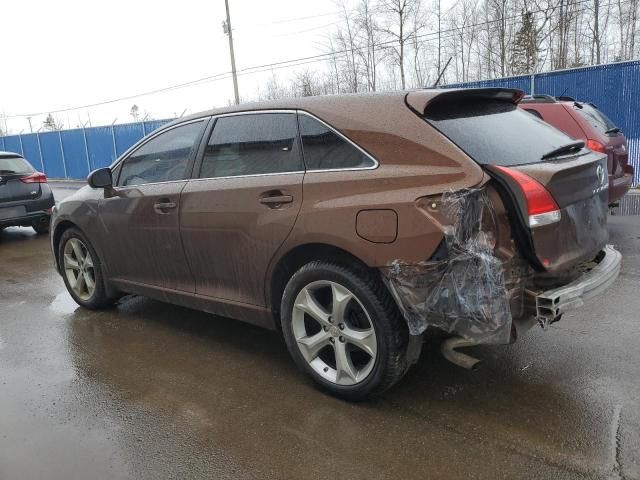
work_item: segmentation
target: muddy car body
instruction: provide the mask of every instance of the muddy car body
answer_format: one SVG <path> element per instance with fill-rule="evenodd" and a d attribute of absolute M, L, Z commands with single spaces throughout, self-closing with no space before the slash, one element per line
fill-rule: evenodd
<path fill-rule="evenodd" d="M 606 244 L 606 159 L 516 107 L 521 91 L 488 88 L 482 90 L 444 90 L 283 100 L 206 112 L 172 123 L 139 142 L 108 168 L 91 173 L 88 186 L 61 202 L 55 211 L 51 238 L 57 266 L 74 300 L 90 309 L 107 306 L 124 293 L 141 294 L 282 331 L 295 363 L 328 391 L 351 399 L 386 389 L 399 380 L 420 352 L 422 333 L 431 326 L 453 335 L 442 347 L 448 358 L 468 367 L 475 362 L 452 348 L 469 344 L 513 342 L 519 333 L 537 322 L 545 326 L 610 284 L 618 273 L 621 256 Z M 510 150 L 495 140 L 497 120 L 519 134 Z"/>

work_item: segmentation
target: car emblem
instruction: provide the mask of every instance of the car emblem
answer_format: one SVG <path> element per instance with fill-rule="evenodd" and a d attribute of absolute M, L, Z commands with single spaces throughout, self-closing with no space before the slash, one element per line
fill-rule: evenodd
<path fill-rule="evenodd" d="M 602 165 L 598 165 L 596 170 L 597 178 L 598 176 L 598 181 L 600 186 L 604 185 L 605 181 L 605 176 L 604 167 L 603 169 Z"/>

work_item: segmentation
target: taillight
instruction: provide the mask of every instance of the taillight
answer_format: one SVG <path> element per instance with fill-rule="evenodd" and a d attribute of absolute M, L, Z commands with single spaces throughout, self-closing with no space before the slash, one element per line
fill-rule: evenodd
<path fill-rule="evenodd" d="M 20 180 L 24 183 L 30 184 L 31 183 L 45 183 L 47 182 L 47 178 L 45 174 L 40 172 L 34 172 L 34 173 L 27 176 L 21 177 Z"/>
<path fill-rule="evenodd" d="M 604 145 L 600 142 L 596 140 L 588 139 L 586 142 L 586 147 L 595 152 L 603 153 L 607 154 L 607 151 Z"/>
<path fill-rule="evenodd" d="M 524 195 L 527 204 L 528 222 L 530 228 L 558 222 L 561 217 L 561 213 L 557 204 L 549 192 L 539 182 L 527 175 L 516 170 L 500 166 L 493 167 L 508 176 L 518 184 Z"/>

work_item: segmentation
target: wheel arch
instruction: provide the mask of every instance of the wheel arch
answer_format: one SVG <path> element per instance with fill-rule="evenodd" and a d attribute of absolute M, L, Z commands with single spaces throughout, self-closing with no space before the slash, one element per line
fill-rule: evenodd
<path fill-rule="evenodd" d="M 59 261 L 58 251 L 61 238 L 65 231 L 71 228 L 76 228 L 81 230 L 77 224 L 68 220 L 63 220 L 57 223 L 51 234 L 52 235 L 51 240 L 55 263 L 58 272 L 61 272 L 61 267 Z"/>
<path fill-rule="evenodd" d="M 324 243 L 310 243 L 297 246 L 291 249 L 278 260 L 267 279 L 266 286 L 266 299 L 273 315 L 273 320 L 277 330 L 280 330 L 280 304 L 284 290 L 288 281 L 297 270 L 307 263 L 314 260 L 328 260 L 348 267 L 364 274 L 375 274 L 374 269 L 370 267 L 361 259 L 344 249 L 333 245 Z"/>

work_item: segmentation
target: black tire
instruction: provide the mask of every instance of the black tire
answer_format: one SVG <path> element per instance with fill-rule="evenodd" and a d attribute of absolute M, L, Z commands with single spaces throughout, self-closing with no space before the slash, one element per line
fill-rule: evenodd
<path fill-rule="evenodd" d="M 102 268 L 99 258 L 90 242 L 82 232 L 76 228 L 69 228 L 63 232 L 58 245 L 58 260 L 61 267 L 62 275 L 65 285 L 69 293 L 76 302 L 81 306 L 93 310 L 106 308 L 112 306 L 116 300 L 106 294 L 105 282 Z M 95 288 L 93 294 L 87 299 L 80 298 L 74 291 L 70 284 L 64 269 L 64 250 L 66 243 L 74 238 L 79 239 L 86 247 L 93 261 L 93 267 L 95 283 Z"/>
<path fill-rule="evenodd" d="M 36 221 L 32 223 L 32 227 L 37 234 L 45 234 L 49 232 L 50 224 L 49 220 L 47 218 L 46 222 L 45 220 Z"/>
<path fill-rule="evenodd" d="M 281 321 L 283 334 L 290 354 L 299 369 L 306 373 L 319 385 L 331 394 L 352 401 L 358 401 L 387 390 L 402 378 L 409 367 L 406 357 L 409 334 L 407 326 L 391 296 L 379 277 L 360 268 L 348 268 L 340 264 L 324 261 L 312 261 L 301 268 L 290 278 L 283 295 L 281 305 Z M 313 369 L 304 357 L 297 344 L 293 329 L 293 314 L 296 298 L 302 289 L 317 281 L 334 282 L 346 288 L 355 295 L 368 315 L 377 340 L 377 352 L 373 367 L 367 377 L 352 385 L 342 385 L 329 381 Z"/>

